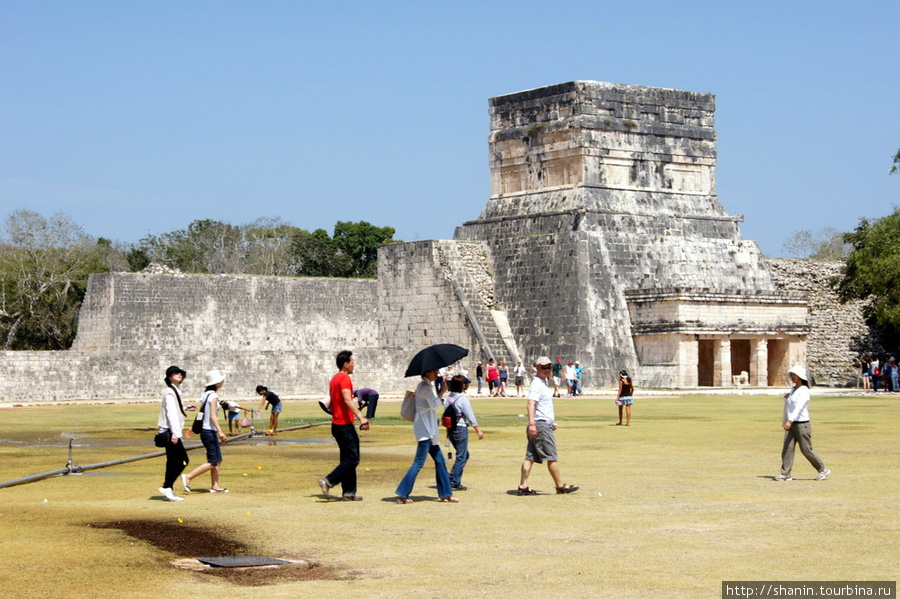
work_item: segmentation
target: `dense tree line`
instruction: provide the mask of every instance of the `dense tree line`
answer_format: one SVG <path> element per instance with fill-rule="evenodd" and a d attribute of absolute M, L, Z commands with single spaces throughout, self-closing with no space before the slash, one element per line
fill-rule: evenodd
<path fill-rule="evenodd" d="M 58 214 L 48 218 L 27 210 L 17 210 L 7 217 L 0 240 L 0 343 L 4 349 L 65 349 L 71 346 L 77 327 L 77 314 L 84 296 L 89 274 L 116 271 L 140 271 L 154 263 L 185 273 L 238 274 L 370 278 L 376 275 L 378 245 L 395 242 L 393 227 L 378 227 L 366 222 L 337 222 L 332 236 L 322 228 L 311 232 L 295 227 L 276 218 L 259 219 L 249 224 L 238 225 L 207 219 L 194 221 L 185 228 L 157 235 L 149 235 L 134 244 L 118 244 L 104 238 L 92 239 L 68 215 Z"/>

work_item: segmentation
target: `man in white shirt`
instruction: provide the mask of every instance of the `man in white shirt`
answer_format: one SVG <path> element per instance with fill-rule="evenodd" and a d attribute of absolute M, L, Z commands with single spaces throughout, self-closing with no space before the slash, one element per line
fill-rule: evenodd
<path fill-rule="evenodd" d="M 540 493 L 528 487 L 528 479 L 533 463 L 547 462 L 548 469 L 555 485 L 557 494 L 573 493 L 578 490 L 578 486 L 564 484 L 559 470 L 556 444 L 554 431 L 558 428 L 554 415 L 553 392 L 548 385 L 551 377 L 552 363 L 548 357 L 542 356 L 535 361 L 537 376 L 533 379 L 528 392 L 528 426 L 527 430 L 528 442 L 525 459 L 521 467 L 521 477 L 517 491 L 517 495 L 535 495 Z"/>

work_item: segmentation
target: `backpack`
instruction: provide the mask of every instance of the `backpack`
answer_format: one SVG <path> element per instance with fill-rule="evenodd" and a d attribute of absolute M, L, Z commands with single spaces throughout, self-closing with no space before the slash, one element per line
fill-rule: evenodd
<path fill-rule="evenodd" d="M 459 417 L 459 413 L 455 405 L 455 401 L 452 403 L 448 403 L 443 413 L 441 421 L 443 426 L 447 429 L 448 433 L 455 432 Z"/>
<path fill-rule="evenodd" d="M 413 422 L 415 421 L 416 413 L 416 408 L 415 393 L 411 391 L 407 390 L 401 406 L 401 415 L 405 420 Z"/>

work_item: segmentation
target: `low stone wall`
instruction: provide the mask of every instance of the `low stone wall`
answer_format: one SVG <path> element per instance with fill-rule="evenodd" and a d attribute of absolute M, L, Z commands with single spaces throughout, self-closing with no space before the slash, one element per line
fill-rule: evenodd
<path fill-rule="evenodd" d="M 188 371 L 185 395 L 201 395 L 204 373 L 213 368 L 225 370 L 228 377 L 223 395 L 251 397 L 260 383 L 287 395 L 326 394 L 329 378 L 336 372 L 335 355 L 344 348 L 354 351 L 357 364 L 356 383 L 388 393 L 400 392 L 413 385 L 402 378 L 409 355 L 396 349 L 377 348 L 376 280 L 127 273 L 110 273 L 90 276 L 88 292 L 80 314 L 78 335 L 72 350 L 55 352 L 0 352 L 0 402 L 127 398 L 151 398 L 160 396 L 165 369 L 174 363 Z"/>
<path fill-rule="evenodd" d="M 0 381 L 0 402 L 21 402 L 120 399 L 150 399 L 162 396 L 166 367 L 175 364 L 186 370 L 188 375 L 182 387 L 186 399 L 193 400 L 202 395 L 205 372 L 214 368 L 223 370 L 227 375 L 222 397 L 259 399 L 255 394 L 255 385 L 262 384 L 287 397 L 327 395 L 329 381 L 336 371 L 335 357 L 338 350 L 323 350 L 294 354 L 266 351 L 201 353 L 178 351 L 163 353 L 152 351 L 115 352 L 51 351 L 0 351 L 4 375 Z M 357 367 L 352 378 L 356 386 L 374 388 L 383 393 L 402 393 L 407 389 L 413 389 L 417 380 L 402 378 L 410 357 L 406 352 L 369 348 L 352 348 Z"/>

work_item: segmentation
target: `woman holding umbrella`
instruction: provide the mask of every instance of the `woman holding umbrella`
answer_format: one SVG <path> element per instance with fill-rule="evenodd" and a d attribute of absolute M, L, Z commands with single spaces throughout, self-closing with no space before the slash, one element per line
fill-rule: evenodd
<path fill-rule="evenodd" d="M 429 370 L 423 374 L 415 392 L 416 414 L 414 425 L 414 433 L 417 440 L 417 451 L 413 462 L 396 490 L 397 504 L 408 504 L 414 502 L 409 496 L 413 489 L 418 474 L 425 462 L 427 454 L 434 460 L 439 501 L 455 503 L 459 501 L 452 493 L 449 475 L 443 453 L 440 448 L 437 410 L 442 407 L 441 401 L 435 392 L 434 385 L 438 372 L 437 370 Z"/>
<path fill-rule="evenodd" d="M 426 456 L 430 455 L 435 463 L 435 469 L 438 494 L 440 502 L 458 503 L 459 499 L 453 495 L 445 460 L 439 444 L 438 409 L 442 408 L 442 402 L 435 392 L 434 383 L 438 375 L 439 368 L 449 365 L 468 354 L 468 350 L 449 344 L 443 344 L 426 348 L 414 357 L 406 372 L 406 377 L 421 373 L 421 379 L 415 391 L 416 416 L 414 422 L 414 434 L 417 440 L 417 451 L 413 462 L 396 490 L 398 504 L 414 503 L 410 496 L 418 474 L 425 462 Z"/>

